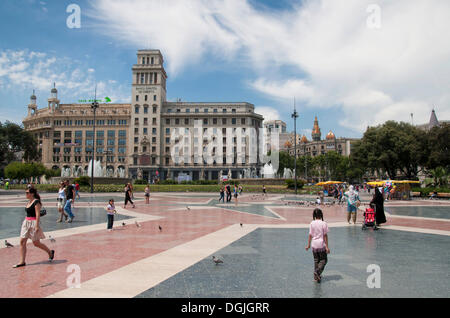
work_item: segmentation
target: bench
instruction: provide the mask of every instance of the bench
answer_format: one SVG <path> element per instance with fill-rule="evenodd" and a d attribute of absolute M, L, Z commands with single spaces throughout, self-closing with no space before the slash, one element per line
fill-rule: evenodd
<path fill-rule="evenodd" d="M 437 193 L 437 197 L 442 198 L 450 198 L 450 193 Z"/>
<path fill-rule="evenodd" d="M 421 192 L 412 192 L 412 196 L 415 197 L 420 197 L 421 196 Z"/>

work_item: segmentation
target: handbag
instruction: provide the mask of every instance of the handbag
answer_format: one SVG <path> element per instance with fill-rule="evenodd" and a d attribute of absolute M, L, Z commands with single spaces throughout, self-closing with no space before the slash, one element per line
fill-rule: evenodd
<path fill-rule="evenodd" d="M 41 217 L 46 215 L 47 213 L 46 209 L 44 208 L 43 207 L 40 211 L 40 215 Z"/>

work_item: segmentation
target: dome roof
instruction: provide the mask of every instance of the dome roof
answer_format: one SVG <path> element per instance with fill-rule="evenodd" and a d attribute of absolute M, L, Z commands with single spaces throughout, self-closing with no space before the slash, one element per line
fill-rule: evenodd
<path fill-rule="evenodd" d="M 54 87 L 51 91 L 51 93 L 57 93 L 57 89 L 55 88 Z"/>
<path fill-rule="evenodd" d="M 308 143 L 308 140 L 306 136 L 304 134 L 301 139 L 301 143 Z"/>
<path fill-rule="evenodd" d="M 336 138 L 333 132 L 330 130 L 330 132 L 326 135 L 326 139 L 329 140 L 334 139 Z"/>

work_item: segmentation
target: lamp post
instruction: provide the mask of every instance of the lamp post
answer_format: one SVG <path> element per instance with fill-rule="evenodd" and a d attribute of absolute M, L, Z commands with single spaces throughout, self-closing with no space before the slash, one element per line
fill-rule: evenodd
<path fill-rule="evenodd" d="M 294 99 L 294 111 L 292 115 L 291 116 L 294 120 L 294 170 L 295 188 L 295 193 L 297 196 L 297 171 L 296 167 L 297 155 L 296 149 L 297 143 L 296 124 L 296 119 L 299 117 L 297 112 L 296 109 L 295 100 L 295 96 Z"/>
<path fill-rule="evenodd" d="M 93 103 L 91 104 L 91 108 L 92 108 L 94 113 L 93 132 L 93 150 L 91 166 L 91 193 L 94 193 L 94 168 L 95 150 L 96 140 L 95 136 L 96 114 L 96 110 L 99 106 L 99 104 L 96 99 L 96 88 L 95 90 L 95 97 Z"/>

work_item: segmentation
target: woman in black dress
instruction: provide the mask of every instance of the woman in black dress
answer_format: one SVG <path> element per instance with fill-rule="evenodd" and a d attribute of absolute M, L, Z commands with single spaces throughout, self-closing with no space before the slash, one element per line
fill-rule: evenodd
<path fill-rule="evenodd" d="M 378 187 L 375 187 L 375 193 L 371 202 L 372 203 L 376 206 L 376 225 L 378 226 L 383 223 L 386 223 L 386 219 L 384 211 L 384 200 L 383 196 Z"/>
<path fill-rule="evenodd" d="M 125 198 L 124 207 L 125 209 L 127 204 L 129 201 L 132 205 L 134 209 L 135 207 L 135 205 L 131 199 L 132 195 L 132 191 L 131 186 L 130 184 L 126 184 L 125 189 Z"/>

